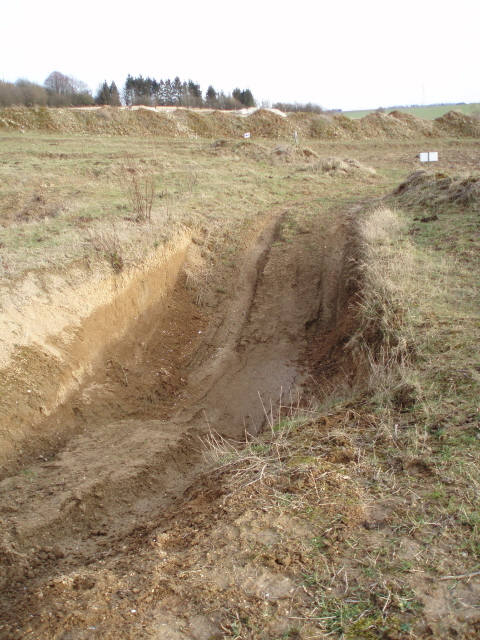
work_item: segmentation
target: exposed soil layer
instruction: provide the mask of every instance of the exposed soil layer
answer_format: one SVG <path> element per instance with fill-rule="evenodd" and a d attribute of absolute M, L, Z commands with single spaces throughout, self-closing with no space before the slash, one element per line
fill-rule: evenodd
<path fill-rule="evenodd" d="M 312 337 L 334 325 L 349 295 L 347 260 L 354 210 L 338 215 L 335 220 L 319 215 L 306 217 L 286 239 L 283 231 L 293 211 L 272 211 L 246 249 L 235 274 L 228 283 L 229 295 L 221 305 L 198 308 L 182 274 L 166 297 L 139 316 L 136 324 L 100 353 L 92 369 L 66 403 L 49 418 L 56 427 L 57 447 L 47 437 L 36 457 L 20 474 L 7 476 L 0 484 L 1 541 L 0 606 L 0 637 L 71 638 L 111 637 L 97 634 L 93 623 L 88 630 L 70 631 L 52 611 L 45 619 L 39 595 L 62 575 L 90 566 L 106 557 L 124 557 L 128 536 L 160 525 L 175 502 L 205 466 L 202 454 L 202 439 L 212 431 L 225 438 L 242 438 L 246 432 L 256 435 L 280 402 L 289 403 L 303 381 L 302 355 Z M 126 571 L 143 572 L 135 556 L 128 558 Z M 155 637 L 184 638 L 172 627 Z M 91 578 L 80 577 L 76 589 L 90 589 Z"/>

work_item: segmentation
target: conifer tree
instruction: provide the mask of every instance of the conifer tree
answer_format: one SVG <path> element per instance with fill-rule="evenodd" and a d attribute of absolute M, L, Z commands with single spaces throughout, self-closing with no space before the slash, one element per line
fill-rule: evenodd
<path fill-rule="evenodd" d="M 110 104 L 110 89 L 105 79 L 102 85 L 99 86 L 95 99 L 96 104 L 101 105 L 106 105 Z"/>
<path fill-rule="evenodd" d="M 110 100 L 109 104 L 112 106 L 121 106 L 120 94 L 114 81 L 111 82 L 109 89 L 110 94 L 109 98 Z"/>
<path fill-rule="evenodd" d="M 213 86 L 211 85 L 210 85 L 207 90 L 205 100 L 207 106 L 212 108 L 216 108 L 217 106 L 217 93 Z"/>

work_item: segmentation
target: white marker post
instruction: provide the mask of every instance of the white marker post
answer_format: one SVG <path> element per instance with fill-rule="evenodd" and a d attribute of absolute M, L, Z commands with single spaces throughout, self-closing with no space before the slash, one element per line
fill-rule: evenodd
<path fill-rule="evenodd" d="M 246 132 L 248 133 L 244 133 L 243 137 L 246 138 L 244 139 L 250 138 L 250 132 Z"/>
<path fill-rule="evenodd" d="M 438 152 L 421 152 L 420 155 L 420 162 L 429 162 L 427 163 L 439 161 L 438 160 Z"/>

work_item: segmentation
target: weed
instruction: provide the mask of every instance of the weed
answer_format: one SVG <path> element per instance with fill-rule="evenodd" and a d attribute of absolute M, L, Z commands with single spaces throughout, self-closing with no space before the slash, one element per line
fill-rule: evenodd
<path fill-rule="evenodd" d="M 140 222 L 146 222 L 151 220 L 152 208 L 155 195 L 155 175 L 150 171 L 142 168 L 122 166 L 120 174 L 121 185 L 127 198 L 129 205 L 133 212 L 135 221 Z"/>
<path fill-rule="evenodd" d="M 113 221 L 109 227 L 99 228 L 91 228 L 88 232 L 87 240 L 93 247 L 95 251 L 101 254 L 103 258 L 107 260 L 115 273 L 121 272 L 124 267 L 124 260 L 122 254 L 122 249 L 119 237 L 115 223 Z"/>

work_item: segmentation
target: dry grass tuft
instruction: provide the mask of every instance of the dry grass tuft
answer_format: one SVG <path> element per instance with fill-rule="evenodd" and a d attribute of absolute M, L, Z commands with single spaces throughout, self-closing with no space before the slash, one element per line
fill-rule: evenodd
<path fill-rule="evenodd" d="M 122 246 L 116 225 L 113 221 L 110 225 L 100 227 L 90 228 L 87 233 L 87 242 L 90 243 L 94 250 L 102 256 L 110 265 L 116 274 L 123 270 L 125 263 L 123 255 Z"/>
<path fill-rule="evenodd" d="M 350 177 L 375 178 L 379 177 L 376 170 L 352 158 L 346 158 L 342 159 L 337 157 L 331 157 L 322 160 L 315 165 L 315 169 L 327 175 L 334 177 Z"/>
<path fill-rule="evenodd" d="M 392 194 L 403 207 L 418 207 L 439 208 L 451 205 L 468 207 L 480 204 L 480 175 L 471 174 L 463 175 L 451 175 L 445 172 L 435 171 L 418 170 L 409 175 L 407 179 L 398 186 Z"/>

